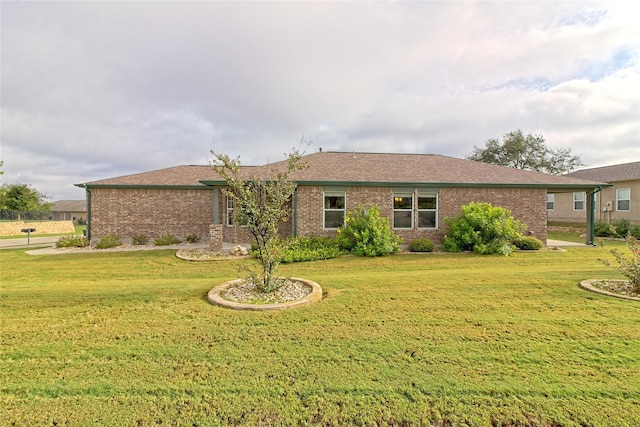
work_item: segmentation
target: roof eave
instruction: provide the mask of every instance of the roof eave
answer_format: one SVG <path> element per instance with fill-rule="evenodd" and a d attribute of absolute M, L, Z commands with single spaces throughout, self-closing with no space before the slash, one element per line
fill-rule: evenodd
<path fill-rule="evenodd" d="M 93 184 L 87 183 L 85 184 L 74 184 L 76 187 L 92 189 L 99 188 L 126 189 L 188 189 L 205 190 L 210 189 L 206 186 L 200 185 L 173 185 L 167 184 L 159 185 L 155 185 L 147 184 L 149 185 L 131 184 Z"/>

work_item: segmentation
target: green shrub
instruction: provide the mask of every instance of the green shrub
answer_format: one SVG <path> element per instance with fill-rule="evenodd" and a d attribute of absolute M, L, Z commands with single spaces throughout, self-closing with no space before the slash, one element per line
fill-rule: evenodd
<path fill-rule="evenodd" d="M 283 263 L 288 263 L 321 260 L 335 258 L 343 253 L 334 238 L 326 237 L 322 238 L 316 237 L 297 237 L 284 241 L 284 248 L 281 261 Z"/>
<path fill-rule="evenodd" d="M 170 234 L 166 234 L 159 237 L 154 240 L 154 245 L 159 246 L 165 246 L 169 245 L 178 244 L 182 242 L 174 236 Z"/>
<path fill-rule="evenodd" d="M 600 222 L 596 222 L 595 226 L 594 227 L 594 235 L 597 237 L 613 237 L 617 235 L 616 229 L 610 224 L 608 223 Z"/>
<path fill-rule="evenodd" d="M 640 239 L 640 225 L 631 225 L 629 231 L 629 235 L 637 239 Z"/>
<path fill-rule="evenodd" d="M 198 234 L 194 233 L 191 233 L 186 236 L 185 235 L 185 240 L 189 243 L 196 243 L 200 241 L 200 237 Z"/>
<path fill-rule="evenodd" d="M 523 236 L 513 241 L 514 246 L 521 250 L 540 250 L 544 246 L 542 241 L 532 236 L 523 237 Z"/>
<path fill-rule="evenodd" d="M 148 238 L 146 235 L 136 235 L 132 236 L 132 244 L 136 246 L 142 245 L 146 245 L 147 244 L 149 239 Z"/>
<path fill-rule="evenodd" d="M 613 225 L 618 238 L 619 237 L 626 238 L 628 235 L 630 231 L 631 226 L 630 225 L 630 221 L 624 218 L 617 221 L 615 221 Z"/>
<path fill-rule="evenodd" d="M 106 249 L 116 247 L 122 245 L 122 242 L 118 236 L 114 234 L 107 234 L 99 240 L 99 242 L 94 246 L 98 249 Z"/>
<path fill-rule="evenodd" d="M 409 248 L 410 252 L 431 252 L 434 250 L 434 246 L 433 242 L 426 238 L 419 238 L 414 240 L 410 243 Z"/>
<path fill-rule="evenodd" d="M 471 251 L 481 254 L 498 254 L 509 255 L 513 253 L 514 247 L 512 242 L 521 237 L 522 233 L 527 227 L 513 218 L 510 211 L 501 207 L 495 207 L 488 203 L 480 203 L 473 202 L 462 207 L 462 212 L 454 218 L 444 218 L 449 227 L 448 233 L 443 241 L 443 247 L 445 251 L 452 252 Z"/>
<path fill-rule="evenodd" d="M 64 236 L 59 239 L 56 243 L 56 248 L 84 247 L 89 246 L 90 242 L 85 236 L 77 235 L 73 235 L 69 236 Z"/>
<path fill-rule="evenodd" d="M 335 258 L 344 253 L 337 244 L 336 239 L 329 237 L 307 237 L 301 236 L 279 241 L 278 259 L 282 263 L 290 263 L 321 260 Z M 259 259 L 260 255 L 256 244 L 253 243 L 250 250 L 252 255 Z"/>
<path fill-rule="evenodd" d="M 397 252 L 401 241 L 399 237 L 392 232 L 390 225 L 389 220 L 380 216 L 378 207 L 374 206 L 366 210 L 360 206 L 354 213 L 347 214 L 346 224 L 338 230 L 336 241 L 339 247 L 354 254 L 362 256 L 380 256 Z"/>

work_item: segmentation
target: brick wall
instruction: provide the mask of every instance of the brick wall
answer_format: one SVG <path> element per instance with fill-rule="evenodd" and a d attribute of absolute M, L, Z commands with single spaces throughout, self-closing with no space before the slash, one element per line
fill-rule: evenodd
<path fill-rule="evenodd" d="M 486 202 L 511 210 L 514 217 L 527 225 L 529 230 L 538 238 L 545 241 L 546 237 L 547 216 L 546 211 L 546 189 L 497 188 L 440 188 L 438 199 L 438 229 L 417 229 L 417 225 L 413 230 L 393 230 L 408 243 L 415 238 L 424 237 L 431 239 L 436 243 L 440 243 L 446 230 L 444 217 L 453 217 L 460 213 L 460 207 L 471 202 Z M 298 214 L 297 227 L 298 235 L 335 235 L 335 231 L 323 230 L 323 186 L 300 186 L 298 192 Z M 346 207 L 348 212 L 360 206 L 369 207 L 375 205 L 379 207 L 382 216 L 391 218 L 393 210 L 392 198 L 393 191 L 391 187 L 347 187 L 346 192 Z M 417 216 L 413 223 L 417 224 Z"/>
<path fill-rule="evenodd" d="M 547 236 L 546 189 L 526 188 L 442 188 L 439 197 L 439 222 L 444 229 L 444 216 L 453 217 L 460 213 L 460 207 L 471 202 L 486 202 L 511 210 L 514 217 L 528 226 L 527 230 L 533 233 L 533 235 L 544 242 Z"/>
<path fill-rule="evenodd" d="M 170 233 L 181 239 L 188 234 L 197 233 L 205 241 L 210 240 L 210 226 L 214 221 L 213 190 L 141 189 L 91 189 L 91 224 L 92 240 L 113 232 L 124 239 L 137 234 L 143 234 L 151 238 Z M 546 189 L 498 188 L 440 188 L 438 199 L 438 229 L 394 230 L 408 243 L 417 237 L 426 237 L 439 244 L 447 229 L 443 218 L 456 216 L 460 211 L 460 207 L 471 202 L 488 202 L 511 210 L 515 218 L 526 224 L 536 237 L 545 242 L 547 230 Z M 313 236 L 335 235 L 335 230 L 323 230 L 323 186 L 299 186 L 297 198 L 297 234 Z M 376 204 L 380 209 L 382 216 L 392 218 L 392 187 L 378 187 L 354 186 L 347 188 L 346 207 L 349 212 L 360 206 L 369 207 Z M 226 197 L 219 197 L 219 210 L 224 242 L 249 243 L 253 240 L 244 227 L 226 225 Z M 287 237 L 293 235 L 293 221 L 291 216 L 288 222 L 280 227 L 281 237 Z"/>
<path fill-rule="evenodd" d="M 145 235 L 152 239 L 165 234 L 172 234 L 176 237 L 182 239 L 188 234 L 195 233 L 201 237 L 202 241 L 209 241 L 210 226 L 214 221 L 213 190 L 209 188 L 201 189 L 141 189 L 129 188 L 121 189 L 97 188 L 91 190 L 91 236 L 92 241 L 112 232 L 122 238 L 128 238 L 134 235 Z"/>

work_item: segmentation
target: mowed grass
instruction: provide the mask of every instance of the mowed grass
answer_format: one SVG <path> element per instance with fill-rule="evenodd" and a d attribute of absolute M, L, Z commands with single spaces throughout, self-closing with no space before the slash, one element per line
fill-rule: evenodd
<path fill-rule="evenodd" d="M 353 257 L 281 266 L 281 274 L 307 278 L 322 284 L 326 299 L 311 307 L 280 312 L 239 312 L 211 306 L 205 296 L 211 287 L 238 276 L 238 267 L 255 261 L 187 262 L 176 259 L 174 250 L 30 256 L 19 250 L 1 251 L 2 357 L 0 367 L 0 425 L 189 425 L 212 426 L 241 425 L 401 425 L 640 426 L 640 303 L 605 297 L 581 290 L 577 283 L 587 278 L 623 278 L 614 268 L 606 268 L 596 260 L 607 255 L 614 242 L 603 248 L 569 248 L 567 252 L 519 253 L 514 257 L 455 254 L 399 255 L 373 259 Z"/>

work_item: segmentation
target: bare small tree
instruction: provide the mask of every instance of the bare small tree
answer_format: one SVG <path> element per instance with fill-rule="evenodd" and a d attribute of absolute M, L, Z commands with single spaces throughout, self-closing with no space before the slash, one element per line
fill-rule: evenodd
<path fill-rule="evenodd" d="M 287 156 L 286 163 L 270 165 L 260 169 L 261 176 L 244 176 L 239 157 L 232 158 L 227 155 L 213 151 L 212 169 L 226 181 L 228 188 L 222 190 L 224 194 L 234 200 L 234 223 L 245 226 L 256 244 L 262 267 L 261 276 L 256 284 L 260 291 L 267 293 L 277 290 L 282 284 L 275 276 L 275 272 L 280 262 L 280 240 L 278 236 L 278 227 L 280 223 L 287 221 L 289 214 L 288 204 L 295 190 L 296 185 L 291 175 L 296 171 L 305 169 L 309 166 L 303 160 L 299 149 L 294 148 Z M 300 145 L 306 142 L 301 138 Z"/>

